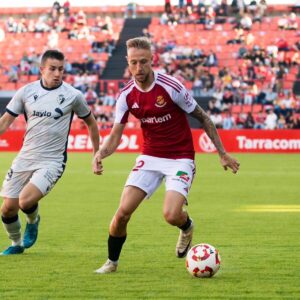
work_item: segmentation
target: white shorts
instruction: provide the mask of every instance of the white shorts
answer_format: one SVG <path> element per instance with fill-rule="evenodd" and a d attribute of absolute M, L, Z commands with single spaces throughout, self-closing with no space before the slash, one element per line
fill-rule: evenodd
<path fill-rule="evenodd" d="M 64 171 L 64 167 L 63 166 L 59 168 L 51 166 L 51 167 L 34 170 L 27 171 L 15 172 L 11 168 L 8 172 L 3 183 L 0 195 L 3 197 L 14 198 L 19 198 L 20 193 L 26 184 L 30 182 L 36 186 L 40 190 L 43 195 L 45 195 L 53 188 L 55 184 L 62 175 Z"/>
<path fill-rule="evenodd" d="M 139 155 L 136 160 L 136 164 L 132 170 L 124 186 L 128 186 L 130 185 L 138 187 L 147 193 L 147 199 L 151 196 L 160 185 L 163 179 L 165 179 L 165 183 L 166 191 L 172 190 L 181 193 L 186 199 L 190 189 L 195 173 L 195 167 L 193 159 L 170 159 L 154 157 L 146 155 Z"/>

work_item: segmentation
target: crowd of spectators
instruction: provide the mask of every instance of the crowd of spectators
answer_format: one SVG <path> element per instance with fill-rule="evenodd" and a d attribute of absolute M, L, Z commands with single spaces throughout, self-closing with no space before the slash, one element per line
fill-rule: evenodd
<path fill-rule="evenodd" d="M 210 98 L 208 111 L 217 126 L 224 129 L 241 128 L 269 129 L 280 128 L 300 128 L 300 97 L 293 92 L 293 81 L 300 80 L 299 41 L 293 42 L 281 35 L 265 45 L 261 45 L 260 38 L 261 31 L 252 31 L 252 27 L 255 22 L 263 23 L 271 19 L 266 17 L 267 3 L 263 0 L 258 2 L 253 1 L 247 6 L 237 7 L 242 1 L 233 2 L 231 6 L 226 5 L 227 1 L 223 1 L 219 5 L 215 0 L 208 6 L 200 0 L 197 6 L 193 6 L 192 3 L 171 8 L 170 1 L 165 1 L 165 11 L 160 19 L 160 26 L 169 27 L 169 36 L 161 35 L 157 40 L 155 31 L 145 30 L 144 35 L 153 39 L 154 45 L 154 66 L 157 70 L 173 75 L 189 87 L 195 97 Z M 234 65 L 227 66 L 227 61 L 220 56 L 221 52 L 216 51 L 216 47 L 212 48 L 199 44 L 194 46 L 176 42 L 180 31 L 178 26 L 185 26 L 181 24 L 203 24 L 202 30 L 203 36 L 208 31 L 214 31 L 217 35 L 221 34 L 219 24 L 230 23 L 229 31 L 233 32 L 233 38 L 228 38 L 226 45 L 234 45 L 238 46 L 236 53 L 229 53 L 235 56 Z M 277 30 L 294 30 L 297 36 L 298 20 L 297 15 L 293 12 L 278 18 Z M 237 16 L 229 17 L 232 11 L 238 12 Z M 161 32 L 164 27 L 159 27 L 157 31 Z M 124 76 L 129 77 L 128 70 Z M 283 27 L 282 19 L 286 20 Z M 188 38 L 187 32 L 182 33 Z M 287 80 L 291 81 L 287 87 Z M 267 30 L 262 34 L 268 34 Z M 216 38 L 211 34 L 212 39 Z"/>
<path fill-rule="evenodd" d="M 212 48 L 202 45 L 188 45 L 177 43 L 173 36 L 164 37 L 157 41 L 151 27 L 144 29 L 143 34 L 153 40 L 154 53 L 153 64 L 155 69 L 175 76 L 190 89 L 194 97 L 211 99 L 208 104 L 208 112 L 217 127 L 226 129 L 239 128 L 271 129 L 278 128 L 300 128 L 300 100 L 290 87 L 285 86 L 287 76 L 293 72 L 295 79 L 300 78 L 299 65 L 299 57 L 300 41 L 293 43 L 281 37 L 262 47 L 259 43 L 259 36 L 252 29 L 254 22 L 265 23 L 267 5 L 265 0 L 253 1 L 248 6 L 244 6 L 243 1 L 233 1 L 229 7 L 226 0 L 219 1 L 211 1 L 209 6 L 201 0 L 195 5 L 190 1 L 179 1 L 177 6 L 172 7 L 170 1 L 165 0 L 165 10 L 160 19 L 161 26 L 169 27 L 178 36 L 177 26 L 191 23 L 201 27 L 202 32 L 210 31 L 218 35 L 223 24 L 230 23 L 230 28 L 228 32 L 232 32 L 225 44 L 238 46 L 235 58 L 235 65 L 228 66 L 216 47 Z M 83 92 L 102 129 L 111 126 L 113 119 L 113 108 L 115 104 L 117 90 L 108 88 L 105 94 L 98 83 L 105 64 L 95 60 L 92 54 L 105 52 L 112 56 L 116 41 L 111 18 L 98 16 L 91 21 L 81 9 L 75 15 L 68 0 L 62 5 L 55 1 L 49 13 L 41 16 L 36 20 L 15 20 L 11 17 L 7 20 L 5 29 L 0 32 L 0 41 L 8 34 L 20 34 L 28 32 L 48 33 L 47 47 L 57 48 L 59 38 L 63 34 L 68 40 L 89 40 L 90 48 L 80 59 L 71 61 L 66 60 L 66 75 L 65 80 Z M 4 71 L 11 82 L 17 82 L 22 75 L 38 75 L 40 54 L 33 51 L 25 51 L 19 65 L 13 65 Z M 278 30 L 293 30 L 297 34 L 298 19 L 295 13 L 276 18 Z M 98 40 L 94 37 L 100 32 L 104 34 L 105 39 Z M 130 75 L 127 68 L 123 79 L 129 79 Z M 232 11 L 236 14 L 233 18 Z"/>

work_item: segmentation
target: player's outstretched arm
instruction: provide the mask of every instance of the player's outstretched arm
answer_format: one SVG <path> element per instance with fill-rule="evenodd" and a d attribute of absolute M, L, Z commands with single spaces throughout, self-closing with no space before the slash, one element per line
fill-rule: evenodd
<path fill-rule="evenodd" d="M 1 118 L 0 119 L 0 135 L 4 133 L 9 127 L 12 124 L 16 117 L 6 112 L 5 112 Z"/>
<path fill-rule="evenodd" d="M 122 124 L 116 123 L 114 124 L 109 136 L 104 142 L 102 145 L 100 151 L 99 149 L 99 154 L 101 157 L 103 159 L 115 152 L 115 151 L 119 145 L 123 132 L 125 125 L 126 124 Z"/>
<path fill-rule="evenodd" d="M 83 119 L 88 128 L 89 134 L 89 136 L 91 140 L 93 148 L 93 154 L 95 155 L 96 153 L 99 149 L 100 140 L 99 137 L 99 132 L 96 120 L 92 114 L 89 115 L 89 116 Z"/>
<path fill-rule="evenodd" d="M 94 157 L 93 165 L 94 173 L 100 175 L 98 174 L 102 174 L 102 165 L 101 160 L 112 154 L 117 148 L 120 142 L 125 125 L 123 124 L 119 124 L 115 123 L 108 137 L 104 142 L 100 149 L 97 152 Z"/>
<path fill-rule="evenodd" d="M 99 132 L 96 120 L 92 114 L 91 114 L 86 118 L 84 120 L 88 128 L 89 134 L 93 147 L 93 152 L 95 158 L 96 153 L 98 153 L 100 140 L 99 137 Z M 92 165 L 92 169 L 94 174 L 99 175 L 101 175 L 103 171 L 103 167 L 102 164 L 101 159 L 96 161 L 95 160 L 93 157 Z"/>
<path fill-rule="evenodd" d="M 192 116 L 201 122 L 205 131 L 215 146 L 219 154 L 221 164 L 226 171 L 228 167 L 229 168 L 232 169 L 233 173 L 236 173 L 239 169 L 240 164 L 239 163 L 235 158 L 233 158 L 228 154 L 226 152 L 223 146 L 223 145 L 216 128 L 214 124 L 204 110 L 198 105 L 197 105 L 195 109 L 191 114 Z"/>

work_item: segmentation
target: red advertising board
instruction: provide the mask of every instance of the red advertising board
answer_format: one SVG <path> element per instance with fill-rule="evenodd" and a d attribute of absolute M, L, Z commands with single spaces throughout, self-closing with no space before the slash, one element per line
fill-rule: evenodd
<path fill-rule="evenodd" d="M 225 148 L 228 152 L 263 153 L 300 153 L 300 130 L 219 130 L 219 132 Z M 143 139 L 140 129 L 129 129 L 124 131 L 121 142 L 118 148 L 118 152 L 141 152 Z M 69 136 L 68 147 L 68 151 L 81 152 L 90 151 L 92 146 L 87 133 L 84 129 L 79 131 L 71 131 Z M 21 149 L 24 131 L 9 131 L 0 136 L 0 151 L 17 151 Z M 208 153 L 215 152 L 214 146 L 203 130 L 192 130 L 194 143 L 196 152 L 203 152 Z M 101 142 L 108 136 L 110 130 L 104 130 L 100 132 Z"/>

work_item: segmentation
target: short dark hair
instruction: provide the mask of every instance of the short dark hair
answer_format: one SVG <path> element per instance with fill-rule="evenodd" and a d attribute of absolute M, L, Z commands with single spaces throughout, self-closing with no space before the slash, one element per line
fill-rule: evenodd
<path fill-rule="evenodd" d="M 42 56 L 41 61 L 41 65 L 44 65 L 48 58 L 49 59 L 55 59 L 60 61 L 64 61 L 65 58 L 63 53 L 57 50 L 47 50 L 47 52 L 46 50 Z"/>

